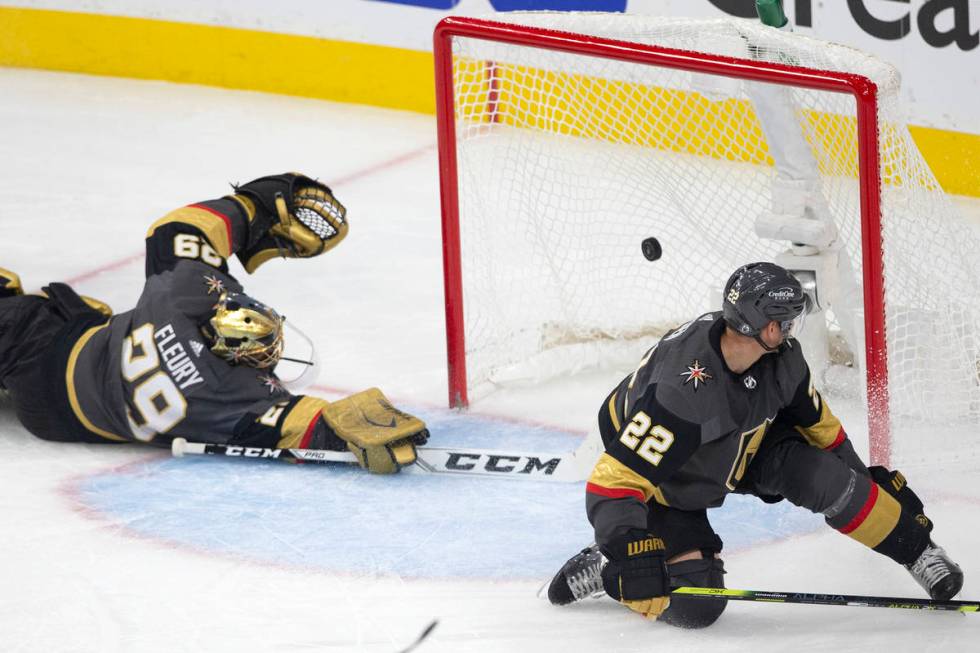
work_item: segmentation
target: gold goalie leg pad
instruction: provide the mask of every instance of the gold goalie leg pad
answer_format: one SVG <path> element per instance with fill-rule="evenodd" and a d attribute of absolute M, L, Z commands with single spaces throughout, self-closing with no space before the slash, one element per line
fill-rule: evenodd
<path fill-rule="evenodd" d="M 322 410 L 324 418 L 337 435 L 346 441 L 350 450 L 357 456 L 361 466 L 375 473 L 394 473 L 404 466 L 414 463 L 416 458 L 415 444 L 427 434 L 424 421 L 395 408 L 378 388 L 371 388 L 330 404 Z"/>

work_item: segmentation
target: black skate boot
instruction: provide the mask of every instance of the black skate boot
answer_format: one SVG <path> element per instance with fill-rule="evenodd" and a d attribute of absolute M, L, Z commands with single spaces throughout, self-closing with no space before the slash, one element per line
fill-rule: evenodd
<path fill-rule="evenodd" d="M 574 556 L 565 563 L 549 584 L 548 589 L 548 600 L 555 605 L 565 605 L 591 597 L 601 596 L 604 592 L 601 575 L 602 570 L 607 562 L 595 543 Z"/>
<path fill-rule="evenodd" d="M 930 540 L 926 548 L 916 561 L 905 566 L 916 580 L 929 594 L 933 600 L 944 601 L 950 600 L 961 590 L 963 583 L 963 574 L 961 568 L 953 562 L 942 548 L 937 546 Z"/>

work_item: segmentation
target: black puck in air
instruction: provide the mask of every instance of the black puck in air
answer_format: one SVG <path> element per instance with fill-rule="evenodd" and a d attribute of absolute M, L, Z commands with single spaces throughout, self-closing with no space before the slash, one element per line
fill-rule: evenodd
<path fill-rule="evenodd" d="M 648 237 L 642 241 L 641 246 L 644 257 L 649 261 L 656 261 L 662 256 L 662 249 L 658 240 L 653 237 Z"/>

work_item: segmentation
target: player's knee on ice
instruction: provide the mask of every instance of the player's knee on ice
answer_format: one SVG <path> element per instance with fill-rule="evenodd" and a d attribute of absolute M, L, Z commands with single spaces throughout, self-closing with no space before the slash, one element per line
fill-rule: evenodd
<path fill-rule="evenodd" d="M 697 629 L 712 625 L 721 615 L 727 606 L 727 599 L 712 599 L 672 596 L 669 607 L 658 617 L 659 621 L 682 628 Z M 668 569 L 671 579 L 671 587 L 703 587 L 724 588 L 724 566 L 722 560 L 714 558 L 689 560 L 668 564 Z"/>

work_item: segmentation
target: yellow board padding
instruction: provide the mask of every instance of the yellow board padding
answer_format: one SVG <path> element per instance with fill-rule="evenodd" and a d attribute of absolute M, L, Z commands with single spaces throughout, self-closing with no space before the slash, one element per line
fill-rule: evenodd
<path fill-rule="evenodd" d="M 432 53 L 294 35 L 194 24 L 83 13 L 0 7 L 0 65 L 209 85 L 365 104 L 430 113 L 435 113 L 433 62 Z"/>
<path fill-rule="evenodd" d="M 934 173 L 944 191 L 949 194 L 980 197 L 980 134 L 969 134 L 917 126 L 910 126 L 910 131 L 918 148 Z"/>
<path fill-rule="evenodd" d="M 0 7 L 0 65 L 200 84 L 364 104 L 429 113 L 435 111 L 433 57 L 427 52 L 295 35 L 196 24 L 59 11 Z M 713 102 L 693 93 L 517 66 L 490 66 L 484 61 L 458 60 L 456 64 L 466 94 L 471 118 L 485 111 L 491 99 L 491 78 L 495 98 L 495 121 L 515 126 L 555 129 L 557 133 L 660 148 L 702 156 L 756 163 L 772 163 L 766 148 L 744 146 L 760 142 L 760 125 L 748 103 L 736 100 Z M 980 135 L 912 126 L 912 135 L 943 189 L 948 193 L 980 197 Z M 807 116 L 818 135 L 819 147 L 835 152 L 838 171 L 856 171 L 853 118 L 813 113 Z M 636 123 L 624 124 L 624 115 L 635 115 L 638 108 L 676 116 L 652 129 L 635 130 Z M 680 120 L 693 112 L 701 112 L 707 121 Z M 617 134 L 634 132 L 627 142 Z M 889 170 L 882 171 L 887 185 Z"/>
<path fill-rule="evenodd" d="M 716 101 L 697 92 L 657 87 L 637 83 L 517 65 L 508 65 L 473 59 L 459 59 L 454 63 L 457 82 L 457 120 L 473 122 L 492 123 L 555 134 L 645 147 L 710 158 L 755 164 L 773 165 L 757 115 L 750 101 L 732 98 Z M 946 193 L 980 196 L 980 136 L 912 126 L 909 131 Z M 806 135 L 811 147 L 822 152 L 821 173 L 856 178 L 858 170 L 857 127 L 855 117 L 810 110 L 804 113 L 807 124 Z M 883 162 L 881 175 L 884 185 L 917 182 L 927 187 L 933 182 L 899 178 L 897 163 Z M 885 145 L 894 137 L 886 125 L 880 137 Z M 656 116 L 647 123 L 636 117 Z M 888 148 L 892 154 L 901 154 L 898 148 Z"/>

